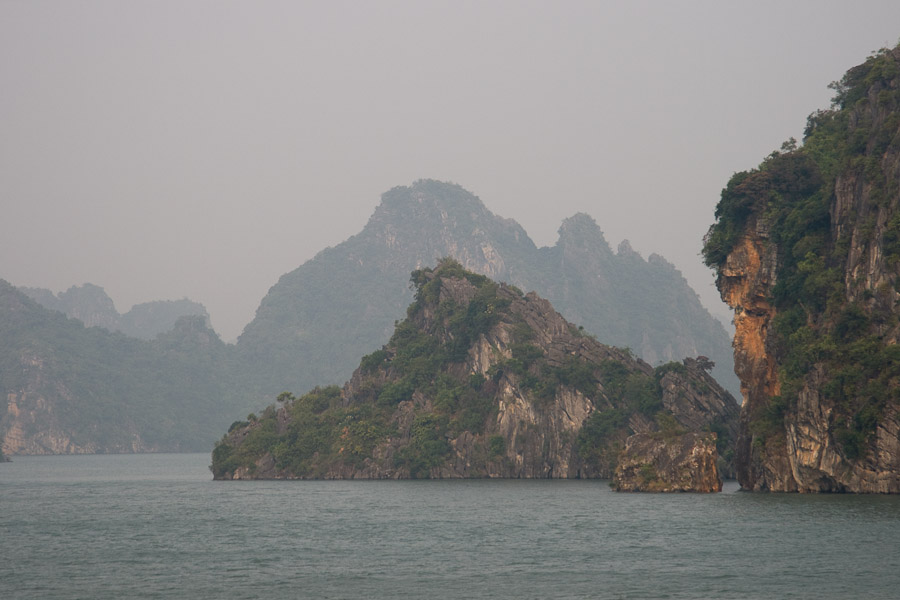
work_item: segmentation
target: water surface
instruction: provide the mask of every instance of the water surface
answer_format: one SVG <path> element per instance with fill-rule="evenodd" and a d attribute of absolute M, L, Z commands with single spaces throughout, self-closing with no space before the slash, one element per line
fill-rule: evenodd
<path fill-rule="evenodd" d="M 900 580 L 900 497 L 835 495 L 765 495 L 740 492 L 732 482 L 718 495 L 654 495 L 613 493 L 603 481 L 213 482 L 208 470 L 209 454 L 21 457 L 0 466 L 0 598 L 182 598 L 190 600 L 240 598 L 897 598 Z"/>

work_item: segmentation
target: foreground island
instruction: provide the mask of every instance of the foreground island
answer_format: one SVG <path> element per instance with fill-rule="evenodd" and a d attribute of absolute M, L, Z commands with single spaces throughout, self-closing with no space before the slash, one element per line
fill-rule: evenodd
<path fill-rule="evenodd" d="M 262 414 L 234 424 L 214 449 L 212 468 L 215 479 L 266 479 L 511 478 L 611 478 L 626 440 L 635 433 L 657 434 L 672 441 L 691 432 L 707 431 L 715 441 L 711 475 L 718 481 L 718 467 L 727 469 L 737 425 L 738 404 L 708 373 L 712 362 L 701 357 L 653 368 L 626 350 L 603 345 L 561 317 L 546 300 L 465 270 L 456 261 L 445 259 L 434 269 L 418 270 L 411 275 L 417 296 L 386 346 L 364 357 L 352 377 L 343 387 L 317 388 L 298 398 L 286 392 Z"/>

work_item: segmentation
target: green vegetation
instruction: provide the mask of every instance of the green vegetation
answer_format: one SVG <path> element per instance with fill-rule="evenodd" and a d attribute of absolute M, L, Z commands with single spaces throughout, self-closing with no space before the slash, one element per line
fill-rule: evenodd
<path fill-rule="evenodd" d="M 836 407 L 832 433 L 848 459 L 865 456 L 868 440 L 887 401 L 896 401 L 900 384 L 900 351 L 884 337 L 897 323 L 888 289 L 863 291 L 862 301 L 848 301 L 844 271 L 850 249 L 850 230 L 857 229 L 856 251 L 869 252 L 880 243 L 896 288 L 900 261 L 900 213 L 895 212 L 900 186 L 896 175 L 887 170 L 887 156 L 896 156 L 900 149 L 900 66 L 890 50 L 882 49 L 831 86 L 836 92 L 831 110 L 819 111 L 809 117 L 802 148 L 791 140 L 753 171 L 738 173 L 731 178 L 715 211 L 716 221 L 704 240 L 703 257 L 708 266 L 721 268 L 753 216 L 765 224 L 770 240 L 777 249 L 778 273 L 771 300 L 777 311 L 774 321 L 781 394 L 757 409 L 751 421 L 751 431 L 760 442 L 782 436 L 785 416 L 792 413 L 809 374 L 816 368 L 825 380 L 820 390 Z M 849 214 L 832 215 L 837 178 L 860 181 L 857 185 L 868 190 L 871 206 L 854 208 Z M 879 215 L 892 211 L 879 239 L 875 239 Z M 839 229 L 831 226 L 836 217 L 846 221 Z"/>
<path fill-rule="evenodd" d="M 447 416 L 430 413 L 424 413 L 416 416 L 412 426 L 409 444 L 401 449 L 395 462 L 399 466 L 409 468 L 410 478 L 429 478 L 431 469 L 438 466 L 444 461 L 450 450 L 450 445 L 447 439 Z"/>
<path fill-rule="evenodd" d="M 442 259 L 435 269 L 415 270 L 410 277 L 416 296 L 385 348 L 362 357 L 357 373 L 342 391 L 336 387 L 318 388 L 298 398 L 283 392 L 278 398 L 281 414 L 272 406 L 260 416 L 237 422 L 218 444 L 213 455 L 213 472 L 219 478 L 243 468 L 251 477 L 260 466 L 288 476 L 311 477 L 341 476 L 371 469 L 405 474 L 414 479 L 446 474 L 453 445 L 462 442 L 473 464 L 472 473 L 483 473 L 497 465 L 510 466 L 509 454 L 549 453 L 551 441 L 539 422 L 556 414 L 561 390 L 579 392 L 589 402 L 611 406 L 591 414 L 576 439 L 567 433 L 563 445 L 573 444 L 587 461 L 589 473 L 607 473 L 630 429 L 629 420 L 640 413 L 644 423 L 656 422 L 662 431 L 675 430 L 663 410 L 661 378 L 677 371 L 688 385 L 700 385 L 682 364 L 671 363 L 652 371 L 625 351 L 606 348 L 576 333 L 548 346 L 537 345 L 539 337 L 522 315 L 535 315 L 533 305 L 520 292 L 467 271 L 452 259 Z M 516 390 L 538 419 L 527 418 L 519 424 L 514 443 L 498 433 L 498 405 L 510 388 Z M 485 375 L 470 372 L 474 347 L 482 357 L 487 352 L 493 364 Z M 594 363 L 586 357 L 599 352 L 622 357 Z M 586 344 L 584 352 L 572 351 L 567 345 L 573 342 Z"/>
<path fill-rule="evenodd" d="M 602 469 L 612 470 L 625 438 L 634 432 L 628 424 L 633 415 L 641 415 L 654 422 L 660 435 L 667 438 L 686 432 L 672 414 L 664 410 L 662 399 L 663 395 L 661 381 L 669 373 L 676 373 L 689 385 L 702 393 L 708 392 L 703 383 L 692 378 L 684 364 L 672 362 L 656 367 L 651 374 L 627 369 L 623 363 L 609 359 L 600 365 L 600 379 L 608 397 L 617 399 L 617 407 L 594 411 L 585 421 L 575 440 L 581 457 L 589 464 Z M 718 434 L 717 450 L 729 462 L 733 460 L 733 440 L 726 423 L 716 419 L 706 428 Z"/>
<path fill-rule="evenodd" d="M 318 388 L 299 398 L 283 393 L 278 399 L 290 412 L 290 421 L 285 432 L 276 434 L 274 410 L 267 412 L 237 447 L 227 443 L 228 435 L 215 447 L 212 469 L 217 477 L 243 466 L 252 473 L 257 459 L 268 452 L 275 458 L 275 468 L 310 477 L 323 477 L 327 469 L 338 464 L 360 467 L 378 445 L 397 433 L 391 418 L 400 403 L 411 400 L 417 395 L 432 400 L 433 411 L 416 413 L 411 429 L 409 442 L 395 454 L 395 467 L 408 470 L 412 478 L 429 477 L 431 469 L 443 463 L 450 449 L 448 438 L 466 431 L 479 434 L 484 432 L 486 422 L 496 411 L 488 380 L 479 374 L 462 377 L 452 375 L 453 366 L 465 360 L 469 347 L 499 321 L 510 301 L 499 296 L 500 286 L 484 277 L 465 271 L 455 260 L 443 259 L 435 269 L 423 269 L 412 272 L 411 281 L 416 290 L 415 300 L 408 308 L 407 319 L 397 324 L 393 335 L 385 348 L 364 356 L 360 364 L 360 373 L 364 378 L 354 403 L 347 407 L 340 404 L 341 391 L 338 387 Z M 476 287 L 474 297 L 463 306 L 448 296 L 441 297 L 443 282 L 455 278 L 468 281 Z M 436 307 L 436 316 L 426 328 L 425 307 Z M 489 450 L 492 456 L 497 449 L 497 441 L 489 441 Z"/>
<path fill-rule="evenodd" d="M 643 485 L 646 486 L 659 480 L 659 476 L 655 468 L 652 464 L 642 464 L 639 469 L 639 476 Z"/>
<path fill-rule="evenodd" d="M 586 464 L 592 465 L 599 470 L 613 471 L 617 457 L 623 446 L 623 440 L 631 432 L 628 426 L 629 413 L 625 410 L 620 408 L 594 411 L 585 421 L 577 436 L 576 441 L 579 453 Z"/>

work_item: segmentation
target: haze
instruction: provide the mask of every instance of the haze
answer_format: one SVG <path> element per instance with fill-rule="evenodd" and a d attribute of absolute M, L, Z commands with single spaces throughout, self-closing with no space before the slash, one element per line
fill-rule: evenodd
<path fill-rule="evenodd" d="M 716 316 L 727 315 L 698 253 L 721 190 L 733 172 L 752 168 L 789 137 L 801 138 L 807 114 L 830 105 L 827 85 L 879 47 L 896 45 L 900 31 L 900 4 L 895 0 L 864 2 L 459 2 L 2 1 L 0 9 L 0 276 L 14 284 L 62 290 L 88 281 L 104 287 L 122 313 L 138 302 L 188 297 L 205 305 L 224 340 L 235 339 L 277 277 L 360 230 L 386 190 L 424 177 L 452 181 L 479 195 L 492 212 L 519 221 L 539 245 L 553 245 L 560 221 L 578 211 L 593 215 L 614 247 L 626 237 L 643 256 L 658 252 L 677 265 Z"/>

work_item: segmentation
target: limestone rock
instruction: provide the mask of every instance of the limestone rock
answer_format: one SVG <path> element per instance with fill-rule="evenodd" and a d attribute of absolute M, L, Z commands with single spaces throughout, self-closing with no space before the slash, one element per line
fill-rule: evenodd
<path fill-rule="evenodd" d="M 344 387 L 317 388 L 300 399 L 282 395 L 280 408 L 269 407 L 262 416 L 234 426 L 213 451 L 213 472 L 216 479 L 255 478 L 383 479 L 406 478 L 611 478 L 616 456 L 629 435 L 637 431 L 654 432 L 665 426 L 688 430 L 712 429 L 731 440 L 736 429 L 737 403 L 709 374 L 710 361 L 700 358 L 653 368 L 626 350 L 602 344 L 565 320 L 546 300 L 465 270 L 458 262 L 447 259 L 432 268 L 412 273 L 417 295 L 387 346 L 363 358 L 359 367 Z"/>
<path fill-rule="evenodd" d="M 734 362 L 743 397 L 735 460 L 738 479 L 744 489 L 758 491 L 813 492 L 900 493 L 900 233 L 900 46 L 876 52 L 863 64 L 849 70 L 833 88 L 838 92 L 831 109 L 811 114 L 802 148 L 791 142 L 767 158 L 757 169 L 733 175 L 716 210 L 717 221 L 705 239 L 704 258 L 717 272 L 717 286 L 724 301 L 735 310 Z"/>
<path fill-rule="evenodd" d="M 709 493 L 721 491 L 722 485 L 717 469 L 716 433 L 686 433 L 681 435 L 665 436 L 661 433 L 649 434 L 640 433 L 629 437 L 621 454 L 612 485 L 616 491 L 633 492 L 694 492 Z"/>

